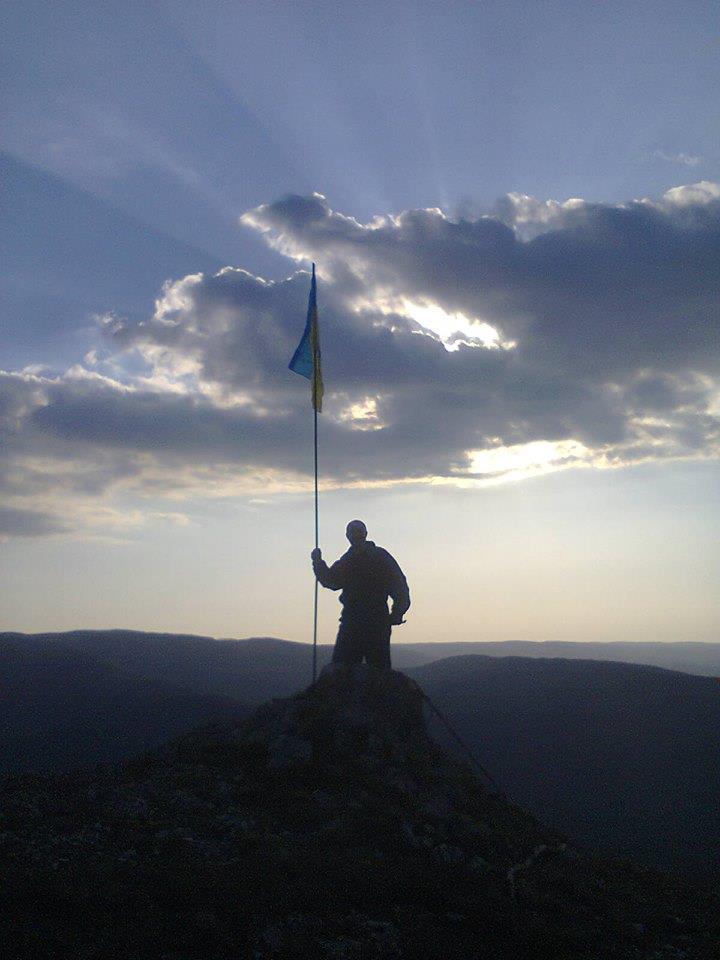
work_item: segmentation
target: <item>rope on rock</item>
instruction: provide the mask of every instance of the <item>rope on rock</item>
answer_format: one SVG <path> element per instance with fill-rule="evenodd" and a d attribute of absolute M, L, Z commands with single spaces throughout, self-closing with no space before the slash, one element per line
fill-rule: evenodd
<path fill-rule="evenodd" d="M 496 781 L 480 762 L 475 753 L 460 736 L 452 726 L 447 718 L 432 701 L 426 693 L 422 692 L 423 699 L 426 701 L 431 709 L 442 722 L 470 759 L 472 763 L 489 782 L 500 792 L 500 787 Z"/>

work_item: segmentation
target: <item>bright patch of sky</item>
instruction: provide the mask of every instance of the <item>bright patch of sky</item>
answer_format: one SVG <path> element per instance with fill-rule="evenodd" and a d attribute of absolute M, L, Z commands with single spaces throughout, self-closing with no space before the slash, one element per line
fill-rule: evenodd
<path fill-rule="evenodd" d="M 490 479 L 517 480 L 539 475 L 567 466 L 577 466 L 590 461 L 591 453 L 583 444 L 573 440 L 556 442 L 539 441 L 511 446 L 500 445 L 482 450 L 470 452 L 471 461 L 467 473 L 473 475 L 485 475 Z"/>
<path fill-rule="evenodd" d="M 459 349 L 460 344 L 481 346 L 489 349 L 510 348 L 511 344 L 500 343 L 500 333 L 491 325 L 482 321 L 470 319 L 460 311 L 448 312 L 437 304 L 403 299 L 398 303 L 385 301 L 375 302 L 374 306 L 385 314 L 397 313 L 413 321 L 424 331 L 428 331 L 437 336 L 447 349 L 451 351 Z"/>

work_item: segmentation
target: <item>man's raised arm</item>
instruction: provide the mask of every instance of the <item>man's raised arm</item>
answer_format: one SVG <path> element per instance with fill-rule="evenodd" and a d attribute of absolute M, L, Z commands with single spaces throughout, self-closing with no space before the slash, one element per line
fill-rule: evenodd
<path fill-rule="evenodd" d="M 338 559 L 330 568 L 322 558 L 322 554 L 320 548 L 315 548 L 311 554 L 312 565 L 316 578 L 323 587 L 333 590 L 338 590 L 344 587 L 343 567 L 342 558 Z"/>

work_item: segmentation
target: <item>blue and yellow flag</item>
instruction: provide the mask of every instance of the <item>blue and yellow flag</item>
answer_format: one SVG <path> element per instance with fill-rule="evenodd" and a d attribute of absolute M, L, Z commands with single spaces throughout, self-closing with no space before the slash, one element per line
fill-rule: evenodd
<path fill-rule="evenodd" d="M 321 412 L 324 389 L 322 377 L 320 344 L 317 309 L 315 267 L 313 262 L 312 269 L 312 275 L 306 323 L 303 335 L 289 365 L 289 369 L 310 380 L 311 384 L 311 403 L 315 411 Z"/>

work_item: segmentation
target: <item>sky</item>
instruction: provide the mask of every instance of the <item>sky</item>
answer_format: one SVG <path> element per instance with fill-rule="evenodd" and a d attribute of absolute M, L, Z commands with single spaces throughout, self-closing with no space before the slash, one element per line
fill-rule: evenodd
<path fill-rule="evenodd" d="M 343 552 L 345 522 L 361 516 L 372 538 L 393 552 L 408 576 L 414 605 L 396 640 L 720 640 L 720 114 L 720 23 L 715 3 L 463 2 L 244 2 L 47 3 L 6 4 L 2 16 L 2 275 L 0 279 L 0 482 L 1 628 L 31 631 L 111 627 L 309 640 L 312 629 L 312 414 L 307 383 L 286 368 L 304 326 L 311 262 L 316 262 L 326 396 L 320 421 L 321 543 L 328 560 Z M 334 639 L 338 598 L 325 590 L 320 601 L 320 640 Z"/>

